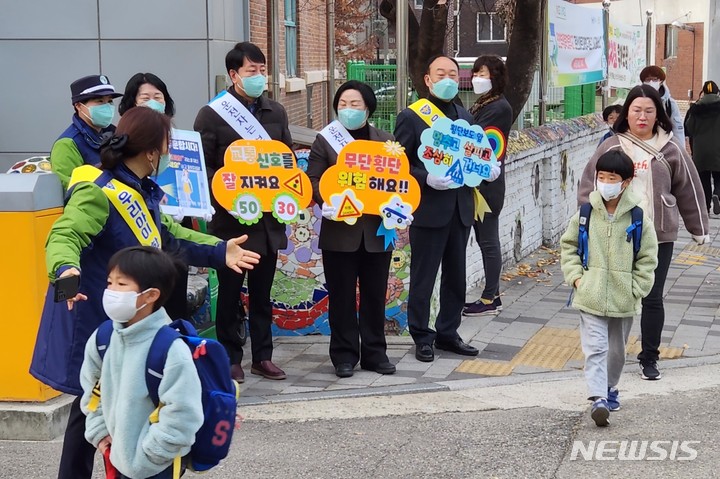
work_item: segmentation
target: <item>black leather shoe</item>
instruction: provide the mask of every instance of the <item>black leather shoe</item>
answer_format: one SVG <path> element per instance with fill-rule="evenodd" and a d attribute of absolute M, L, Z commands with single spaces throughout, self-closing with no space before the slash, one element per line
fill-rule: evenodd
<path fill-rule="evenodd" d="M 465 343 L 462 339 L 458 337 L 454 340 L 450 342 L 435 341 L 435 346 L 439 349 L 455 353 L 456 354 L 466 356 L 476 356 L 479 354 L 479 350 Z"/>
<path fill-rule="evenodd" d="M 396 373 L 396 368 L 393 364 L 388 361 L 377 364 L 376 366 L 361 365 L 362 369 L 376 372 L 380 374 L 387 375 Z"/>
<path fill-rule="evenodd" d="M 415 356 L 418 361 L 425 362 L 430 362 L 434 361 L 434 351 L 432 346 L 428 344 L 417 344 L 416 349 Z"/>
<path fill-rule="evenodd" d="M 348 363 L 341 363 L 335 366 L 335 373 L 337 377 L 341 378 L 352 377 L 354 373 L 353 372 L 353 366 Z"/>

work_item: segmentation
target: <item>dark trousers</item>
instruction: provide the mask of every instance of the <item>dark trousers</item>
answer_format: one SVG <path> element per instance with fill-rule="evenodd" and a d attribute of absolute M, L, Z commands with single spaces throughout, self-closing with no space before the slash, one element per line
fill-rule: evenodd
<path fill-rule="evenodd" d="M 499 287 L 502 268 L 502 260 L 501 247 L 499 237 L 499 221 L 498 214 L 494 213 L 485 213 L 483 221 L 476 221 L 473 226 L 477 242 L 481 250 L 483 261 L 483 265 L 485 276 L 485 287 L 482 295 L 482 299 L 493 300 L 499 295 Z"/>
<path fill-rule="evenodd" d="M 324 271 L 329 297 L 329 321 L 331 332 L 329 354 L 334 365 L 348 363 L 354 366 L 360 361 L 362 366 L 371 368 L 388 360 L 386 353 L 387 346 L 384 332 L 386 293 L 392 252 L 370 253 L 362 245 L 357 252 L 336 252 L 324 250 L 322 254 Z M 358 309 L 356 298 L 356 291 L 358 283 L 360 296 Z"/>
<path fill-rule="evenodd" d="M 171 319 L 189 319 L 189 315 L 187 299 L 188 279 L 188 266 L 181 260 L 175 258 L 174 262 L 176 270 L 175 285 L 164 307 Z"/>
<path fill-rule="evenodd" d="M 707 209 L 710 210 L 711 200 L 713 195 L 717 195 L 720 191 L 720 171 L 703 171 L 698 173 L 699 175 L 705 196 L 705 200 Z"/>
<path fill-rule="evenodd" d="M 660 243 L 658 251 L 658 265 L 655 271 L 655 281 L 650 293 L 642 301 L 641 326 L 641 338 L 642 349 L 638 356 L 638 360 L 644 362 L 657 361 L 659 357 L 659 347 L 661 343 L 661 339 L 665 316 L 663 301 L 663 295 L 664 287 L 670 264 L 672 259 L 673 249 L 673 242 L 667 243 Z"/>
<path fill-rule="evenodd" d="M 408 321 L 410 333 L 416 344 L 432 344 L 436 339 L 444 342 L 453 341 L 458 337 L 457 330 L 461 322 L 461 314 L 464 304 L 466 289 L 466 248 L 471 228 L 463 225 L 456 210 L 449 223 L 441 228 L 410 227 L 411 262 L 410 283 L 408 301 Z M 441 262 L 442 270 L 440 289 L 440 309 L 435 325 L 435 332 L 429 326 L 430 304 L 434 284 Z"/>
<path fill-rule="evenodd" d="M 173 470 L 172 465 L 171 467 L 159 473 L 148 478 L 146 479 L 172 479 L 173 475 Z M 117 479 L 133 479 L 131 478 L 120 473 L 119 473 L 117 477 Z"/>
<path fill-rule="evenodd" d="M 91 479 L 92 475 L 96 448 L 85 439 L 85 421 L 86 417 L 82 412 L 80 408 L 80 397 L 76 397 L 71 406 L 67 426 L 65 431 L 59 470 L 58 479 Z"/>
<path fill-rule="evenodd" d="M 239 274 L 228 268 L 223 268 L 217 271 L 219 284 L 218 291 L 216 321 L 216 330 L 218 339 L 225 348 L 232 364 L 239 364 L 243 356 L 242 346 L 239 342 L 238 329 L 238 315 L 241 290 L 246 273 L 248 282 L 249 306 L 248 310 L 252 358 L 253 363 L 271 359 L 273 350 L 271 326 L 272 322 L 272 307 L 270 295 L 276 269 L 277 251 L 261 257 L 259 264 L 255 265 L 254 269 Z"/>

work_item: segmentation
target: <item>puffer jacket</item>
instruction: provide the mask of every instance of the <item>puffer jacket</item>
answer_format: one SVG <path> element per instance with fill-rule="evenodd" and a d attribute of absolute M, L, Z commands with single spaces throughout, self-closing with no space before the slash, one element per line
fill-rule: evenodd
<path fill-rule="evenodd" d="M 596 190 L 590 194 L 590 202 L 593 208 L 590 218 L 588 237 L 588 270 L 583 268 L 578 252 L 579 212 L 573 216 L 566 231 L 561 238 L 561 266 L 566 282 L 573 287 L 575 280 L 580 279 L 580 283 L 574 295 L 573 306 L 588 313 L 605 317 L 629 317 L 641 312 L 641 299 L 649 294 L 654 282 L 654 271 L 657 266 L 658 244 L 656 234 L 648 217 L 644 214 L 640 250 L 633 261 L 633 243 L 627 241 L 626 229 L 631 223 L 631 209 L 638 205 L 639 199 L 633 192 L 630 185 L 622 195 L 611 220 L 601 196 Z"/>
<path fill-rule="evenodd" d="M 685 121 L 685 132 L 690 139 L 693 161 L 699 171 L 720 171 L 720 95 L 714 94 L 706 94 L 689 108 Z"/>
<path fill-rule="evenodd" d="M 79 291 L 87 296 L 89 300 L 76 303 L 72 311 L 68 311 L 66 304 L 53 302 L 53 283 L 48 288 L 29 373 L 39 380 L 57 390 L 75 395 L 82 394 L 79 376 L 86 342 L 94 330 L 107 319 L 102 304 L 102 295 L 107 283 L 107 265 L 113 254 L 126 247 L 139 245 L 137 238 L 102 190 L 95 183 L 85 182 L 74 186 L 63 213 L 52 226 L 46 245 L 46 262 L 51 283 L 68 268 L 75 267 L 81 271 Z M 187 264 L 217 268 L 225 267 L 226 243 L 217 238 L 183 228 L 160 214 L 159 205 L 165 193 L 149 177 L 141 180 L 123 164 L 109 172 L 112 177 L 138 192 L 144 199 L 151 217 L 161 235 L 162 249 L 179 255 Z"/>

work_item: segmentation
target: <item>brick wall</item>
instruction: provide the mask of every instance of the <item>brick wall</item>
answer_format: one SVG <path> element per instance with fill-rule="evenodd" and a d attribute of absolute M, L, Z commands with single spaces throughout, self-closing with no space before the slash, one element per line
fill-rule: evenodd
<path fill-rule="evenodd" d="M 688 90 L 693 89 L 693 100 L 697 99 L 703 84 L 703 57 L 704 23 L 688 23 L 695 28 L 694 32 L 678 30 L 678 42 L 677 55 L 669 58 L 665 58 L 666 25 L 656 25 L 655 64 L 665 68 L 667 77 L 666 82 L 675 100 L 688 100 Z M 694 43 L 694 57 L 693 54 L 693 41 Z"/>
<path fill-rule="evenodd" d="M 319 130 L 328 123 L 327 106 L 327 73 L 328 69 L 327 52 L 326 3 L 322 0 L 298 0 L 297 32 L 297 78 L 307 81 L 306 72 L 324 72 L 323 81 L 306 85 L 298 91 L 287 91 L 287 82 L 280 84 L 281 91 L 279 101 L 285 106 L 291 124 L 309 128 L 308 95 L 312 89 L 310 113 L 312 117 L 312 128 Z M 272 66 L 272 45 L 269 26 L 271 21 L 269 2 L 258 0 L 250 0 L 250 41 L 257 44 L 267 54 L 268 66 Z M 285 47 L 284 2 L 279 2 L 279 46 L 278 50 L 281 81 L 287 77 Z"/>
<path fill-rule="evenodd" d="M 547 139 L 517 153 L 509 155 L 506 162 L 506 191 L 505 204 L 500 216 L 500 239 L 503 262 L 506 267 L 521 260 L 541 246 L 556 244 L 565 230 L 569 219 L 577 210 L 576 197 L 578 184 L 585 166 L 597 147 L 599 140 L 606 130 L 601 121 L 594 115 L 544 126 L 523 131 L 520 135 Z M 483 283 L 484 277 L 481 252 L 472 233 L 467 252 L 467 288 L 471 289 Z"/>

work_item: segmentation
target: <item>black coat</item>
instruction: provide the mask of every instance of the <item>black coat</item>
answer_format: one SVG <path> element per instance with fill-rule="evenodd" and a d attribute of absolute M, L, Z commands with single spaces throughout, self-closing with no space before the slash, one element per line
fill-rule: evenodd
<path fill-rule="evenodd" d="M 691 106 L 686 115 L 685 122 L 685 133 L 690 139 L 693 160 L 698 171 L 720 171 L 720 96 L 713 94 L 705 94 L 701 99 Z"/>
<path fill-rule="evenodd" d="M 426 180 L 428 173 L 422 161 L 418 158 L 417 151 L 421 143 L 420 139 L 422 132 L 429 127 L 414 111 L 408 108 L 398 114 L 394 135 L 397 141 L 405 148 L 405 152 L 410 161 L 412 175 L 416 178 L 421 187 L 421 198 L 420 205 L 414 213 L 413 226 L 433 228 L 440 228 L 446 226 L 450 221 L 457 206 L 461 222 L 466 226 L 472 226 L 474 219 L 474 202 L 472 188 L 465 186 L 454 189 L 439 191 L 427 185 Z M 472 124 L 473 118 L 466 109 L 458 105 L 440 100 L 430 95 L 430 99 L 450 120 L 463 119 Z"/>
<path fill-rule="evenodd" d="M 270 212 L 265 212 L 259 222 L 249 226 L 241 224 L 222 207 L 212 194 L 212 203 L 216 213 L 208 227 L 211 233 L 225 240 L 247 234 L 249 239 L 242 246 L 263 255 L 269 252 L 274 252 L 287 247 L 286 226 L 275 219 Z M 203 148 L 208 176 L 211 184 L 214 173 L 224 165 L 224 152 L 231 143 L 241 138 L 239 134 L 216 113 L 213 109 L 206 105 L 200 109 L 194 123 L 193 129 L 201 134 Z M 288 126 L 288 117 L 283 105 L 262 95 L 258 100 L 258 108 L 254 115 L 265 129 L 271 138 L 292 147 L 292 140 Z M 248 103 L 231 87 L 226 90 L 247 107 Z"/>
<path fill-rule="evenodd" d="M 485 129 L 489 127 L 494 127 L 500 130 L 504 136 L 507 147 L 508 137 L 513 121 L 513 113 L 512 108 L 509 103 L 502 94 L 498 99 L 491 102 L 476 111 L 473 116 L 473 123 Z M 504 204 L 505 190 L 505 153 L 501 157 L 497 158 L 501 163 L 501 174 L 495 181 L 491 182 L 483 181 L 478 187 L 479 192 L 483 195 L 492 211 L 493 214 L 498 216 Z"/>
<path fill-rule="evenodd" d="M 376 253 L 386 251 L 383 238 L 376 234 L 381 222 L 380 216 L 374 215 L 362 215 L 353 226 L 341 221 L 335 221 L 323 218 L 319 238 L 319 247 L 323 250 L 339 252 L 356 252 L 359 248 L 363 239 L 365 251 Z M 319 188 L 320 179 L 323 173 L 337 162 L 337 154 L 324 137 L 318 134 L 311 148 L 307 172 L 313 187 L 313 198 L 319 205 L 323 204 Z M 394 140 L 393 135 L 369 126 L 369 140 L 374 141 Z"/>

